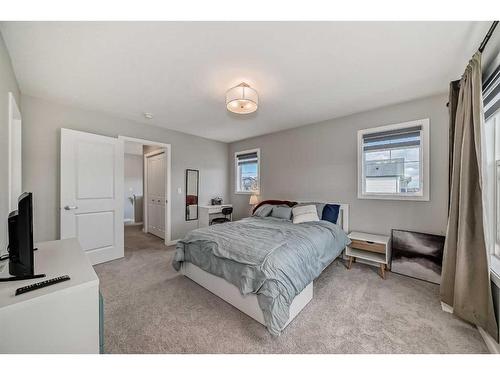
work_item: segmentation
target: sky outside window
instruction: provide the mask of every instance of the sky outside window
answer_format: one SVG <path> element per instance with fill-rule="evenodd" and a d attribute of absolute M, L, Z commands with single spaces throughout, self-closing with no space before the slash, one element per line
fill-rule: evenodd
<path fill-rule="evenodd" d="M 365 153 L 365 161 L 368 162 L 384 161 L 396 159 L 404 159 L 404 177 L 411 177 L 411 180 L 408 184 L 408 188 L 418 189 L 420 186 L 420 147 L 408 147 L 410 148 L 394 149 L 388 150 L 366 151 Z"/>

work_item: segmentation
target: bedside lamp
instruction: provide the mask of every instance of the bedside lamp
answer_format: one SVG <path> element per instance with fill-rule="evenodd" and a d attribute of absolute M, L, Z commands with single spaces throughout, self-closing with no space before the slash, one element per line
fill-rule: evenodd
<path fill-rule="evenodd" d="M 254 194 L 253 193 L 250 197 L 249 204 L 253 206 L 256 206 L 254 205 L 258 204 L 258 196 Z"/>
<path fill-rule="evenodd" d="M 256 194 L 252 194 L 250 197 L 249 202 L 250 207 L 251 205 L 251 214 L 253 210 L 253 209 L 258 203 L 258 196 Z"/>

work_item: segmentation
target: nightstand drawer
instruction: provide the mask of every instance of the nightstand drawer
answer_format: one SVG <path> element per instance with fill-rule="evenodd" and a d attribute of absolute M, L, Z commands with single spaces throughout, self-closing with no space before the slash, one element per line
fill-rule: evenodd
<path fill-rule="evenodd" d="M 354 249 L 358 249 L 372 252 L 385 254 L 386 252 L 386 245 L 381 243 L 376 243 L 369 241 L 365 241 L 353 239 L 351 245 L 348 245 Z"/>

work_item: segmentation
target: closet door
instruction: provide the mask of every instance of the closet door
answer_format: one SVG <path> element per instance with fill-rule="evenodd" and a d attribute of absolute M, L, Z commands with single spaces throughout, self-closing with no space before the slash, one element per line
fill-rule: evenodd
<path fill-rule="evenodd" d="M 166 155 L 164 151 L 159 151 L 161 152 L 147 154 L 147 182 L 148 216 L 147 231 L 155 235 L 164 239 L 165 235 L 165 191 L 166 181 L 165 177 L 166 159 L 165 161 Z"/>

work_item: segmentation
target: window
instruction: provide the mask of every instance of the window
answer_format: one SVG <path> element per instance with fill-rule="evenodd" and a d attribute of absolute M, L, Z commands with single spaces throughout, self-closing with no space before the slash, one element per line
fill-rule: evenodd
<path fill-rule="evenodd" d="M 486 202 L 496 202 L 496 204 L 486 204 L 484 208 L 486 215 L 486 229 L 487 244 L 491 247 L 490 251 L 498 257 L 490 263 L 491 268 L 499 264 L 500 254 L 500 65 L 493 72 L 485 81 L 483 85 L 483 98 L 485 122 L 484 127 L 483 148 L 484 148 L 482 161 L 485 168 L 484 181 L 485 188 L 483 192 Z M 493 268 L 498 273 L 500 273 L 500 269 Z"/>
<path fill-rule="evenodd" d="M 236 181 L 235 183 L 236 187 L 235 192 L 238 193 L 250 194 L 255 193 L 259 193 L 260 187 L 260 149 L 254 149 L 235 153 L 235 171 Z"/>
<path fill-rule="evenodd" d="M 429 119 L 415 121 L 358 131 L 358 198 L 371 199 L 429 200 Z"/>

